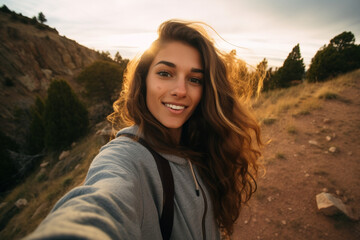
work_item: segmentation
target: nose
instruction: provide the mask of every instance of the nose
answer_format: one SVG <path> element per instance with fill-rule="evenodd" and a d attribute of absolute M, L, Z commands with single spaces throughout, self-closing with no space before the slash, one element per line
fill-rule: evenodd
<path fill-rule="evenodd" d="M 179 78 L 175 81 L 174 87 L 171 92 L 171 95 L 181 98 L 185 97 L 187 93 L 186 83 L 186 79 L 184 78 Z"/>

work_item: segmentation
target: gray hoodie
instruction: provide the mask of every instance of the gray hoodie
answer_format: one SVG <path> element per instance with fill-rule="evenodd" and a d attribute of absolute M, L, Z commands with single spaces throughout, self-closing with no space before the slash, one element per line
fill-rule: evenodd
<path fill-rule="evenodd" d="M 58 201 L 51 212 L 33 233 L 26 237 L 26 239 L 139 239 L 157 240 L 162 239 L 159 222 L 163 207 L 163 189 L 155 160 L 149 151 L 139 143 L 119 134 L 128 133 L 136 134 L 137 126 L 121 129 L 115 139 L 102 147 L 90 166 L 84 185 L 75 188 L 68 193 Z M 213 209 L 209 194 L 195 167 L 192 169 L 191 163 L 185 159 L 173 155 L 161 154 L 169 161 L 174 179 L 175 194 L 174 199 L 174 220 L 171 239 L 220 239 L 220 235 L 213 212 Z M 198 182 L 200 190 L 199 197 L 195 190 Z"/>

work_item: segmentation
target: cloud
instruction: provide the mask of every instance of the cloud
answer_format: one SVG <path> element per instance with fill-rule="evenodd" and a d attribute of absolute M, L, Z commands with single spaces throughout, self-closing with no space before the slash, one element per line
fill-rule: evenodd
<path fill-rule="evenodd" d="M 307 64 L 321 46 L 328 43 L 330 39 L 344 31 L 352 31 L 359 39 L 360 31 L 360 17 L 357 12 L 360 7 L 360 0 L 345 0 L 341 1 L 333 0 L 304 0 L 300 1 L 278 0 L 269 1 L 265 0 L 246 1 L 242 0 L 166 0 L 154 0 L 150 1 L 142 0 L 125 1 L 115 0 L 60 0 L 56 1 L 36 0 L 24 0 L 20 1 L 6 0 L 2 2 L 11 9 L 30 17 L 35 16 L 41 11 L 45 14 L 49 25 L 56 28 L 61 35 L 65 35 L 88 47 L 102 51 L 109 51 L 113 54 L 118 50 L 124 57 L 131 57 L 137 53 L 137 49 L 142 49 L 155 39 L 158 26 L 164 21 L 173 18 L 185 19 L 206 22 L 216 30 L 228 43 L 216 37 L 215 33 L 210 30 L 210 34 L 218 40 L 218 45 L 227 50 L 239 46 L 236 50 L 252 64 L 259 62 L 265 57 L 269 59 L 269 65 L 274 64 L 281 67 L 282 63 L 278 59 L 284 59 L 295 45 L 300 43 L 301 52 Z M 118 46 L 129 46 L 129 48 L 123 48 Z"/>

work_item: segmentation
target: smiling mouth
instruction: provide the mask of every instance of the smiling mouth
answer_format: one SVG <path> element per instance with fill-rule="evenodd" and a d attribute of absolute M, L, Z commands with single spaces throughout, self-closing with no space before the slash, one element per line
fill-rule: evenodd
<path fill-rule="evenodd" d="M 177 105 L 166 103 L 164 103 L 165 106 L 171 109 L 176 110 L 182 110 L 186 108 L 186 107 L 181 105 Z"/>

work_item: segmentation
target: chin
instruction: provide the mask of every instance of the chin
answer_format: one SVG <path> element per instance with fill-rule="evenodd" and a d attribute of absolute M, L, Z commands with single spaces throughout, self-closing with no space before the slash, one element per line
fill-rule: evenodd
<path fill-rule="evenodd" d="M 164 124 L 162 125 L 169 129 L 174 129 L 172 130 L 180 129 L 182 127 L 183 123 L 182 124 L 178 123 L 180 124 L 169 123 L 171 124 Z"/>

